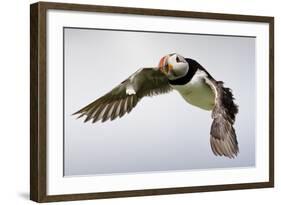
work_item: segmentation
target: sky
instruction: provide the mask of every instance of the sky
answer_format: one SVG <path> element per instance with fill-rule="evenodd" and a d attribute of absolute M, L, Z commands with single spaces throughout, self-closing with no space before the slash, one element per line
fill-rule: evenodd
<path fill-rule="evenodd" d="M 162 172 L 179 170 L 214 169 L 255 166 L 255 120 L 256 116 L 255 43 L 255 38 L 251 37 L 218 36 L 210 35 L 161 33 L 88 29 L 65 28 L 64 37 L 64 99 L 64 176 L 153 172 Z M 198 61 L 214 78 L 225 82 L 225 86 L 231 88 L 239 106 L 239 111 L 234 125 L 238 140 L 240 152 L 235 159 L 214 156 L 209 143 L 210 136 L 209 134 L 212 121 L 210 111 L 206 111 L 188 104 L 176 91 L 162 95 L 143 98 L 132 111 L 121 118 L 103 123 L 83 123 L 83 119 L 77 119 L 72 114 L 86 105 L 105 94 L 141 67 L 157 66 L 159 61 L 164 55 L 175 52 L 187 58 L 192 58 Z"/>

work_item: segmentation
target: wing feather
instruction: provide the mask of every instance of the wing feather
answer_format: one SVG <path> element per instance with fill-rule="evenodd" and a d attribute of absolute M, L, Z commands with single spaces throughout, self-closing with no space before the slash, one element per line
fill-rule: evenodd
<path fill-rule="evenodd" d="M 119 106 L 120 102 L 118 99 L 114 104 L 114 106 L 110 119 L 113 120 L 117 117 L 117 110 Z"/>
<path fill-rule="evenodd" d="M 166 93 L 172 90 L 169 84 L 166 76 L 156 68 L 144 68 L 140 69 L 109 92 L 81 109 L 74 113 L 74 115 L 79 114 L 78 118 L 86 116 L 84 123 L 90 120 L 94 123 L 100 120 L 103 122 L 116 119 L 117 117 L 121 117 L 130 112 L 144 96 L 152 96 L 160 94 Z"/>
<path fill-rule="evenodd" d="M 93 122 L 92 120 L 93 123 L 101 119 L 104 108 L 108 105 L 105 103 L 103 104 L 101 104 L 97 110 L 92 118 L 93 118 Z"/>
<path fill-rule="evenodd" d="M 121 100 L 120 108 L 119 117 L 122 117 L 125 113 L 125 104 L 126 98 L 125 98 Z"/>
<path fill-rule="evenodd" d="M 233 125 L 235 121 L 235 116 L 238 112 L 238 106 L 234 102 L 233 94 L 230 89 L 223 86 L 223 82 L 214 80 L 208 76 L 205 79 L 206 83 L 211 87 L 216 97 L 215 101 L 215 105 L 212 111 L 213 122 L 211 126 L 210 138 L 210 142 L 212 150 L 215 155 L 224 156 L 231 158 L 233 158 L 238 155 L 239 150 L 238 143 L 235 131 Z"/>
<path fill-rule="evenodd" d="M 114 103 L 114 101 L 112 102 L 110 102 L 106 108 L 106 109 L 104 113 L 102 118 L 102 122 L 103 122 L 109 119 L 110 115 L 109 114 L 110 110 L 112 110 L 112 107 Z"/>
<path fill-rule="evenodd" d="M 135 97 L 131 96 L 130 96 L 128 100 L 128 104 L 127 111 L 129 114 L 133 108 L 133 98 Z"/>

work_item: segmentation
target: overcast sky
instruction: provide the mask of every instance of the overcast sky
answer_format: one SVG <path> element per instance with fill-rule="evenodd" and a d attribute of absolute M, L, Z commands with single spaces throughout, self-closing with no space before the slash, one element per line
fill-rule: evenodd
<path fill-rule="evenodd" d="M 65 144 L 64 167 L 66 176 L 123 173 L 199 169 L 241 167 L 255 166 L 255 78 L 255 38 L 180 34 L 99 30 L 91 29 L 77 29 L 65 28 Z M 234 159 L 213 156 L 209 142 L 209 134 L 212 121 L 210 112 L 205 111 L 186 103 L 176 91 L 164 95 L 144 98 L 139 103 L 131 112 L 120 119 L 103 123 L 83 123 L 83 119 L 78 120 L 70 115 L 112 89 L 140 67 L 157 66 L 161 57 L 174 52 L 196 60 L 217 80 L 225 81 L 225 86 L 232 88 L 239 110 L 235 125 L 240 151 L 238 157 Z"/>

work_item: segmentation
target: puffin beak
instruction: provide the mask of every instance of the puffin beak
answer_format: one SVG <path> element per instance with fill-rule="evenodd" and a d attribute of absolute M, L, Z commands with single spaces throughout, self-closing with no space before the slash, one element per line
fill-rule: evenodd
<path fill-rule="evenodd" d="M 165 73 L 166 75 L 171 71 L 173 70 L 173 66 L 171 64 L 167 63 L 168 57 L 170 56 L 166 55 L 168 56 L 165 56 L 162 58 L 161 59 L 158 66 L 161 72 Z M 168 70 L 164 69 L 167 68 L 168 68 Z"/>
<path fill-rule="evenodd" d="M 173 70 L 173 66 L 170 64 L 168 64 L 168 72 L 172 71 Z"/>
<path fill-rule="evenodd" d="M 160 71 L 167 75 L 168 73 L 173 71 L 173 66 L 170 64 L 165 65 L 167 66 L 163 66 L 159 67 Z M 164 69 L 167 68 L 168 68 L 168 70 Z"/>

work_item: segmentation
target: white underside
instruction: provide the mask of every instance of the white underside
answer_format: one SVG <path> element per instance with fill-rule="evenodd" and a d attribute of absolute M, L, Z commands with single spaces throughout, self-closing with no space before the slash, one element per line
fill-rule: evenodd
<path fill-rule="evenodd" d="M 187 102 L 195 106 L 205 110 L 212 110 L 215 103 L 215 95 L 212 90 L 208 84 L 206 84 L 204 79 L 207 75 L 203 72 L 199 70 L 198 70 L 193 77 L 189 83 L 185 85 L 172 85 L 173 88 L 178 91 Z"/>

